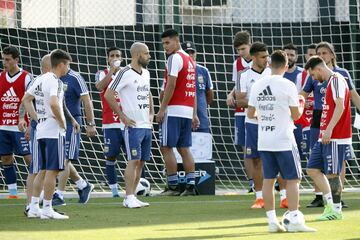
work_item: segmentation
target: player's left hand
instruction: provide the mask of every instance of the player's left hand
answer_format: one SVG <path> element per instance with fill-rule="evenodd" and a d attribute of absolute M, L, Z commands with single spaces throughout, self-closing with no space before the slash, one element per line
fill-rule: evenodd
<path fill-rule="evenodd" d="M 75 121 L 73 121 L 72 123 L 73 129 L 75 130 L 75 134 L 76 133 L 80 132 L 80 125 Z"/>
<path fill-rule="evenodd" d="M 199 119 L 197 115 L 194 115 L 192 119 L 192 127 L 195 131 L 198 127 L 199 129 L 200 123 Z"/>
<path fill-rule="evenodd" d="M 96 130 L 95 126 L 86 126 L 86 133 L 87 137 L 94 137 L 96 134 Z"/>
<path fill-rule="evenodd" d="M 27 128 L 27 124 L 25 120 L 20 120 L 18 124 L 18 127 L 19 131 L 24 132 L 25 132 Z"/>
<path fill-rule="evenodd" d="M 322 136 L 322 140 L 321 140 L 323 144 L 329 144 L 330 142 L 331 137 L 332 133 L 332 130 L 328 128 L 323 132 Z"/>

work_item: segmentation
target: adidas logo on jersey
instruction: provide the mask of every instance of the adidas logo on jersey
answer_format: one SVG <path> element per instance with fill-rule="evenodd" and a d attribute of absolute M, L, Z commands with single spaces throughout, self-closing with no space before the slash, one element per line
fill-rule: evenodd
<path fill-rule="evenodd" d="M 275 96 L 272 95 L 272 92 L 269 85 L 262 91 L 264 92 L 261 92 L 257 98 L 258 101 L 274 101 L 276 100 Z"/>
<path fill-rule="evenodd" d="M 1 98 L 1 101 L 8 102 L 20 102 L 20 100 L 17 96 L 12 86 L 8 91 L 5 92 Z"/>

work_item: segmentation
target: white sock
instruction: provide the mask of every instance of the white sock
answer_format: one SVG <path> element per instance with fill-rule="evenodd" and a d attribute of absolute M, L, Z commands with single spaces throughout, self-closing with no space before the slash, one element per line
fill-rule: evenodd
<path fill-rule="evenodd" d="M 17 184 L 15 183 L 11 184 L 9 184 L 7 185 L 9 190 L 12 189 L 18 190 L 17 189 Z"/>
<path fill-rule="evenodd" d="M 322 197 L 323 193 L 321 192 L 315 192 L 315 195 L 319 195 L 320 196 L 321 195 Z"/>
<path fill-rule="evenodd" d="M 340 213 L 342 210 L 342 206 L 341 202 L 339 203 L 334 203 L 333 206 L 333 210 L 338 213 Z"/>
<path fill-rule="evenodd" d="M 64 200 L 64 195 L 65 191 L 62 191 L 58 189 L 57 188 L 56 192 L 62 200 L 63 198 Z"/>
<path fill-rule="evenodd" d="M 30 208 L 30 204 L 27 204 L 25 209 L 28 210 Z"/>
<path fill-rule="evenodd" d="M 81 177 L 79 180 L 75 182 L 78 189 L 82 190 L 83 189 L 87 186 L 87 182 L 82 179 Z"/>
<path fill-rule="evenodd" d="M 117 189 L 117 184 L 112 184 L 108 186 L 111 188 L 109 189 Z"/>
<path fill-rule="evenodd" d="M 43 202 L 43 209 L 44 211 L 48 211 L 52 210 L 52 200 L 48 200 L 44 199 Z"/>
<path fill-rule="evenodd" d="M 30 206 L 31 209 L 39 209 L 39 197 L 31 197 L 31 201 Z"/>
<path fill-rule="evenodd" d="M 262 191 L 256 191 L 256 199 L 263 199 Z"/>
<path fill-rule="evenodd" d="M 280 189 L 280 199 L 282 202 L 285 198 L 286 200 L 286 189 L 282 189 L 281 191 Z"/>
<path fill-rule="evenodd" d="M 267 211 L 266 214 L 268 218 L 268 222 L 271 223 L 278 223 L 278 221 L 276 215 L 276 211 L 274 210 L 269 210 L 271 211 Z"/>
<path fill-rule="evenodd" d="M 327 204 L 333 205 L 333 199 L 332 194 L 330 191 L 329 193 L 324 195 L 325 201 L 326 199 Z"/>
<path fill-rule="evenodd" d="M 125 198 L 129 200 L 134 199 L 136 198 L 134 194 L 130 194 L 132 195 L 126 195 L 126 197 Z"/>

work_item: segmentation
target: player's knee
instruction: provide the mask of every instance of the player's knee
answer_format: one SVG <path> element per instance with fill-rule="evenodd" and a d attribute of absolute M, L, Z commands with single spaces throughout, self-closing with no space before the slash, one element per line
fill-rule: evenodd
<path fill-rule="evenodd" d="M 163 155 L 165 155 L 171 153 L 173 151 L 172 148 L 171 148 L 167 146 L 164 146 L 160 147 L 160 150 Z"/>

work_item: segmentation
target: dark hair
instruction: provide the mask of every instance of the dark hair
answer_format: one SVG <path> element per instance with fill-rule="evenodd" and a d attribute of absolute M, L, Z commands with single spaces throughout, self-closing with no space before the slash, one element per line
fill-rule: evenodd
<path fill-rule="evenodd" d="M 233 42 L 233 46 L 236 48 L 244 44 L 250 44 L 250 36 L 249 32 L 245 30 L 246 31 L 240 31 L 235 34 Z"/>
<path fill-rule="evenodd" d="M 306 64 L 304 68 L 305 68 L 305 70 L 313 69 L 320 64 L 326 65 L 325 64 L 325 63 L 323 59 L 321 57 L 317 56 L 314 56 L 310 57 Z"/>
<path fill-rule="evenodd" d="M 297 54 L 298 50 L 297 46 L 292 43 L 289 43 L 283 46 L 283 50 L 287 50 L 285 49 L 290 50 L 294 50 Z"/>
<path fill-rule="evenodd" d="M 336 57 L 335 50 L 334 46 L 331 43 L 324 41 L 322 42 L 321 42 L 316 45 L 316 50 L 315 48 L 316 52 L 317 52 L 319 48 L 325 48 L 329 49 L 332 54 L 334 55 L 334 59 L 332 59 L 332 63 L 335 67 L 336 63 Z"/>
<path fill-rule="evenodd" d="M 286 66 L 288 60 L 287 55 L 283 50 L 275 50 L 271 55 L 271 67 L 277 69 L 281 68 Z"/>
<path fill-rule="evenodd" d="M 267 51 L 267 47 L 264 43 L 260 42 L 255 42 L 251 45 L 250 50 L 250 55 L 252 56 L 259 52 L 263 52 Z"/>
<path fill-rule="evenodd" d="M 20 54 L 19 50 L 16 47 L 12 46 L 7 46 L 9 47 L 5 47 L 3 50 L 3 54 L 6 55 L 11 55 L 13 59 L 19 58 Z"/>
<path fill-rule="evenodd" d="M 68 61 L 72 61 L 72 59 L 70 55 L 65 51 L 60 49 L 56 49 L 52 51 L 50 55 L 51 64 L 52 68 L 58 67 L 57 66 L 61 63 L 66 63 Z"/>
<path fill-rule="evenodd" d="M 171 29 L 167 29 L 162 33 L 161 38 L 162 38 L 171 37 L 169 38 L 177 37 L 179 36 L 178 32 L 176 30 L 169 28 Z"/>
<path fill-rule="evenodd" d="M 306 48 L 309 49 L 316 49 L 316 44 L 311 44 Z"/>
<path fill-rule="evenodd" d="M 117 50 L 121 52 L 121 49 L 119 47 L 113 46 L 108 48 L 107 49 L 106 51 L 107 53 L 108 56 L 112 50 L 113 51 Z"/>

